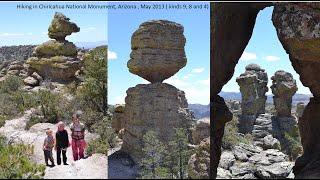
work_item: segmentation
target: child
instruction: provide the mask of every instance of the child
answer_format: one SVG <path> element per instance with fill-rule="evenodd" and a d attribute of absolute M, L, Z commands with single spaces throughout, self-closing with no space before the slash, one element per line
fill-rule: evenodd
<path fill-rule="evenodd" d="M 61 163 L 61 153 L 62 151 L 63 163 L 64 165 L 68 165 L 67 163 L 67 159 L 66 152 L 68 147 L 70 146 L 68 136 L 68 132 L 64 129 L 65 127 L 65 125 L 61 120 L 58 124 L 58 131 L 56 133 L 56 144 L 55 148 L 57 152 L 57 164 L 60 165 Z"/>
<path fill-rule="evenodd" d="M 48 158 L 50 160 L 52 164 L 51 167 L 55 166 L 54 161 L 52 154 L 52 150 L 55 144 L 55 140 L 52 134 L 53 134 L 53 131 L 52 130 L 48 128 L 46 131 L 46 134 L 47 136 L 44 141 L 43 148 L 45 159 L 46 166 L 49 166 L 48 162 Z"/>

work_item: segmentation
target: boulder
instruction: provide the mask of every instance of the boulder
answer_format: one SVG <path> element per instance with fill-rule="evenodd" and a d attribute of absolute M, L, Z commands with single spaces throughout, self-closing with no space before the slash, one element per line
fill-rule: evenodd
<path fill-rule="evenodd" d="M 131 47 L 132 51 L 130 55 L 130 59 L 127 64 L 130 72 L 139 76 L 151 82 L 152 83 L 161 82 L 168 78 L 172 76 L 185 66 L 187 61 L 184 48 L 186 40 L 183 34 L 183 26 L 177 23 L 165 20 L 153 20 L 142 23 L 139 27 L 133 34 L 131 40 Z"/>
<path fill-rule="evenodd" d="M 275 73 L 275 75 L 271 77 L 272 81 L 272 84 L 271 89 L 274 96 L 273 98 L 277 116 L 282 116 L 287 117 L 291 116 L 292 101 L 292 97 L 296 92 L 298 89 L 296 83 L 296 82 L 293 78 L 292 74 L 289 73 L 282 70 L 280 70 Z"/>
<path fill-rule="evenodd" d="M 46 57 L 61 56 L 76 57 L 77 55 L 77 50 L 76 46 L 72 43 L 67 41 L 62 41 L 50 40 L 36 47 L 34 52 L 34 56 L 39 57 Z"/>
<path fill-rule="evenodd" d="M 59 41 L 64 41 L 66 36 L 70 35 L 74 32 L 79 32 L 80 30 L 80 28 L 74 23 L 69 21 L 71 20 L 61 13 L 57 12 L 56 12 L 52 21 L 48 29 L 48 36 L 53 39 L 55 39 Z"/>
<path fill-rule="evenodd" d="M 48 58 L 44 58 L 32 57 L 28 59 L 26 63 L 30 65 L 30 70 L 31 68 L 33 72 L 36 72 L 41 76 L 46 79 L 50 79 L 56 81 L 69 81 L 75 79 L 75 73 L 82 65 L 82 64 L 78 59 L 64 56 L 53 56 L 55 57 Z"/>
<path fill-rule="evenodd" d="M 233 165 L 236 160 L 234 154 L 231 152 L 227 151 L 223 151 L 223 154 L 222 152 L 219 164 L 219 168 L 220 167 L 224 169 L 228 169 Z"/>
<path fill-rule="evenodd" d="M 39 85 L 39 81 L 36 79 L 30 76 L 26 78 L 23 80 L 23 81 L 25 85 L 30 86 L 34 86 L 32 87 Z"/>
<path fill-rule="evenodd" d="M 265 149 L 276 149 L 280 150 L 281 147 L 280 144 L 279 140 L 275 138 L 271 135 L 268 135 L 264 137 L 263 140 L 262 148 Z"/>

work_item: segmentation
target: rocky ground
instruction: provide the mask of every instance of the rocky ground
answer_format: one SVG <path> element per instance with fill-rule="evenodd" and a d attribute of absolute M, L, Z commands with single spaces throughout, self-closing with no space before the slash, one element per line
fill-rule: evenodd
<path fill-rule="evenodd" d="M 21 143 L 34 146 L 34 154 L 32 158 L 34 161 L 40 164 L 44 164 L 44 157 L 42 147 L 45 136 L 45 130 L 49 128 L 53 129 L 54 133 L 57 129 L 57 126 L 53 124 L 47 123 L 39 123 L 32 126 L 29 130 L 25 130 L 26 124 L 30 117 L 34 109 L 26 111 L 24 115 L 15 119 L 7 120 L 4 126 L 0 128 L 0 134 L 4 136 L 8 139 L 8 143 Z M 67 156 L 69 165 L 67 166 L 56 166 L 52 168 L 47 166 L 44 178 L 47 179 L 58 179 L 62 178 L 64 179 L 69 178 L 86 179 L 90 178 L 106 179 L 108 175 L 107 156 L 100 154 L 95 154 L 85 159 L 80 160 L 75 162 L 72 157 L 72 151 L 70 147 L 67 152 Z M 88 142 L 93 139 L 98 137 L 97 135 L 86 132 L 86 141 Z M 67 130 L 70 136 L 71 133 L 69 128 L 67 126 Z M 54 155 L 54 159 L 56 160 L 55 151 L 53 151 Z"/>
<path fill-rule="evenodd" d="M 227 150 L 223 151 L 221 157 L 218 170 L 218 179 L 227 179 L 231 178 L 244 179 L 267 179 L 290 178 L 294 178 L 292 172 L 292 168 L 295 162 L 290 162 L 287 155 L 276 149 L 272 149 L 264 150 L 257 146 L 245 144 L 240 144 L 234 147 L 231 151 Z"/>

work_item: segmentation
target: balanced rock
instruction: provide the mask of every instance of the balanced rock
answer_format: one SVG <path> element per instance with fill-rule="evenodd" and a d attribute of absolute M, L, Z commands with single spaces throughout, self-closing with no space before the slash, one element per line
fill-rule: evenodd
<path fill-rule="evenodd" d="M 175 128 L 182 128 L 187 129 L 191 127 L 193 116 L 191 112 L 188 108 L 188 104 L 183 91 L 179 90 L 171 85 L 163 83 L 155 83 L 153 84 L 140 84 L 127 90 L 127 95 L 124 102 L 126 102 L 124 111 L 119 117 L 118 115 L 113 117 L 113 121 L 117 121 L 121 122 L 121 127 L 124 128 L 123 141 L 122 150 L 131 155 L 134 161 L 138 162 L 142 158 L 143 136 L 146 132 L 151 130 L 156 132 L 159 136 L 159 140 L 166 144 L 173 139 L 175 132 Z"/>
<path fill-rule="evenodd" d="M 265 106 L 266 100 L 267 98 L 265 94 L 268 90 L 267 84 L 268 82 L 268 78 L 267 74 L 264 69 L 260 68 L 260 66 L 255 64 L 249 64 L 246 68 L 246 69 L 245 73 L 241 74 L 236 80 L 240 87 L 240 89 L 242 97 L 241 107 L 242 111 L 242 115 L 256 115 L 261 114 L 265 112 Z"/>
<path fill-rule="evenodd" d="M 193 143 L 195 144 L 199 144 L 202 140 L 210 136 L 210 119 L 208 118 L 204 118 L 197 121 L 195 129 L 192 132 Z"/>
<path fill-rule="evenodd" d="M 79 32 L 80 30 L 80 28 L 74 23 L 69 21 L 71 20 L 61 13 L 56 12 L 52 21 L 48 29 L 48 36 L 53 39 L 55 39 L 59 41 L 64 41 L 66 36 L 70 35 L 74 32 Z"/>
<path fill-rule="evenodd" d="M 292 74 L 289 73 L 281 70 L 276 72 L 274 76 L 271 77 L 272 81 L 272 87 L 271 85 L 272 92 L 274 95 L 273 99 L 274 101 L 275 108 L 277 113 L 277 116 L 284 116 L 286 117 L 291 116 L 292 101 L 292 97 L 296 92 L 298 89 L 296 83 L 296 82 L 293 78 Z"/>
<path fill-rule="evenodd" d="M 183 26 L 177 23 L 165 20 L 154 20 L 152 21 L 145 22 L 140 25 L 138 30 L 133 33 L 131 41 L 131 47 L 132 51 L 130 55 L 130 59 L 127 64 L 130 72 L 139 76 L 151 82 L 152 83 L 161 82 L 168 78 L 172 76 L 185 66 L 187 61 L 184 48 L 186 40 L 183 34 L 184 29 Z"/>
<path fill-rule="evenodd" d="M 73 32 L 78 32 L 80 29 L 76 24 L 69 22 L 69 18 L 60 13 L 56 13 L 53 19 L 49 28 L 49 37 L 56 40 L 50 40 L 36 47 L 33 53 L 34 57 L 30 57 L 26 62 L 29 66 L 28 70 L 31 75 L 34 72 L 38 73 L 41 76 L 46 79 L 49 79 L 55 81 L 68 81 L 76 79 L 75 73 L 81 68 L 82 64 L 80 60 L 77 57 L 78 52 L 76 46 L 71 42 L 66 41 L 65 37 Z"/>

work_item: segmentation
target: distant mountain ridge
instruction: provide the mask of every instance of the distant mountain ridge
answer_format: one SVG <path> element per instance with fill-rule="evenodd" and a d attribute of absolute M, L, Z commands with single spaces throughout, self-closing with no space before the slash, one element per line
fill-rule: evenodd
<path fill-rule="evenodd" d="M 34 49 L 37 45 L 14 45 L 10 46 L 0 46 L 0 62 L 7 61 L 24 61 L 33 55 L 32 54 L 32 53 Z M 83 49 L 92 49 L 99 46 L 107 45 L 107 41 L 97 41 L 95 42 L 76 42 L 74 43 L 78 48 Z"/>
<path fill-rule="evenodd" d="M 234 100 L 241 101 L 241 93 L 239 92 L 223 92 L 223 91 L 218 94 L 226 100 Z M 298 93 L 293 96 L 293 104 L 297 104 L 298 102 L 302 102 L 306 103 L 309 102 L 309 98 L 313 96 L 312 95 L 304 94 L 300 94 Z M 273 103 L 273 95 L 267 95 L 267 103 Z"/>
<path fill-rule="evenodd" d="M 189 104 L 188 108 L 193 112 L 196 119 L 200 119 L 205 118 L 205 117 L 210 118 L 210 105 L 194 104 Z"/>

